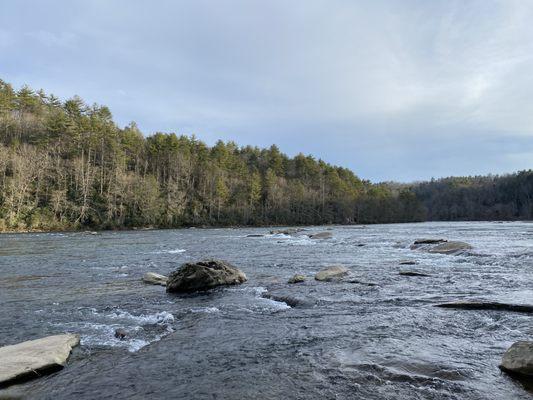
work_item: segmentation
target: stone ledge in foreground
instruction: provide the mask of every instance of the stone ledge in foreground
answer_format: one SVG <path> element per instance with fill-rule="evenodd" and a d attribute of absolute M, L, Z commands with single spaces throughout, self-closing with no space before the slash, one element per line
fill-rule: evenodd
<path fill-rule="evenodd" d="M 62 369 L 65 365 L 73 347 L 79 344 L 80 339 L 79 335 L 71 334 L 61 334 L 28 341 L 13 345 L 5 346 L 0 348 L 0 388 L 31 379 Z"/>

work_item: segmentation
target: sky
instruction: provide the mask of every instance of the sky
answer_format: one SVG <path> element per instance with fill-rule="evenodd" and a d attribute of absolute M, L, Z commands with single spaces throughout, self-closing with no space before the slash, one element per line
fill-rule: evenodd
<path fill-rule="evenodd" d="M 21 0 L 0 2 L 0 78 L 20 88 L 24 83 L 66 99 L 76 94 L 87 102 L 108 105 L 120 127 L 134 120 L 146 135 L 159 131 L 193 135 L 212 145 L 219 139 L 264 147 L 275 143 L 284 152 L 292 156 L 300 152 L 352 169 L 358 176 L 375 182 L 392 180 L 408 182 L 454 175 L 502 174 L 533 167 L 533 1 L 529 0 L 366 0 L 112 0 Z"/>

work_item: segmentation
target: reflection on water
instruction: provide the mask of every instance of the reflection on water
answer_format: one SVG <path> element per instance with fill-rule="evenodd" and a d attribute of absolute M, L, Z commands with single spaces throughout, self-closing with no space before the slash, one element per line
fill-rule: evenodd
<path fill-rule="evenodd" d="M 462 299 L 471 299 L 533 304 L 533 224 L 523 223 L 426 223 L 345 227 L 332 227 L 333 239 L 313 240 L 303 234 L 325 230 L 317 226 L 295 236 L 268 233 L 270 229 L 204 229 L 123 232 L 4 235 L 0 236 L 0 346 L 66 331 L 81 333 L 82 345 L 75 351 L 68 367 L 59 373 L 8 389 L 31 398 L 76 399 L 114 398 L 299 399 L 527 399 L 532 395 L 497 369 L 502 354 L 512 342 L 533 337 L 531 315 L 493 311 L 459 311 L 432 307 L 437 303 Z M 225 259 L 241 268 L 250 279 L 246 284 L 188 296 L 167 295 L 162 287 L 142 284 L 141 276 L 148 271 L 166 274 L 184 262 L 209 257 Z M 469 242 L 475 248 L 466 255 L 447 256 L 408 249 L 414 238 L 432 237 Z M 317 282 L 311 276 L 323 267 L 340 264 L 351 270 L 351 283 Z M 304 283 L 288 286 L 287 279 L 297 273 L 311 277 Z M 400 271 L 412 271 L 431 275 L 427 277 L 398 275 Z M 123 341 L 113 336 L 119 327 L 129 333 Z M 415 265 L 399 265 L 406 260 L 416 261 Z M 290 297 L 292 308 L 281 299 Z"/>

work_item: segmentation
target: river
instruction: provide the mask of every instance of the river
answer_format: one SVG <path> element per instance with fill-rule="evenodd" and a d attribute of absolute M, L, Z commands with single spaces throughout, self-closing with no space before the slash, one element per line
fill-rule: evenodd
<path fill-rule="evenodd" d="M 88 233 L 0 234 L 0 346 L 64 332 L 80 333 L 82 343 L 72 354 L 68 366 L 59 372 L 0 392 L 32 399 L 376 399 L 531 399 L 532 393 L 497 369 L 503 353 L 513 342 L 533 338 L 532 315 L 502 311 L 456 310 L 433 307 L 437 303 L 469 299 L 533 304 L 533 223 L 461 222 L 356 226 L 308 227 L 308 233 L 330 229 L 333 239 L 314 240 L 304 236 L 271 235 L 268 228 L 152 230 Z M 245 272 L 249 280 L 244 284 L 186 296 L 168 295 L 163 287 L 144 284 L 140 278 L 149 271 L 167 274 L 183 263 L 208 258 L 225 259 Z M 474 249 L 462 255 L 433 254 L 408 248 L 415 238 L 434 237 L 469 242 Z M 320 268 L 342 264 L 359 282 L 316 282 L 312 277 Z M 303 301 L 293 306 L 263 297 L 265 292 L 289 294 Z M 297 272 L 310 277 L 306 282 L 290 286 L 285 282 Z M 121 327 L 129 333 L 125 340 L 115 339 L 114 330 Z M 429 277 L 401 276 L 400 271 L 425 272 Z M 406 260 L 416 261 L 417 265 L 399 265 Z"/>

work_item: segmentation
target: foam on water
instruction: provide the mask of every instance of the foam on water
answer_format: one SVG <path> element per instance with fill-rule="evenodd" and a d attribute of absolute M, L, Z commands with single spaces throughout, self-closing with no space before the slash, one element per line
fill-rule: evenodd
<path fill-rule="evenodd" d="M 186 252 L 186 250 L 177 248 L 178 249 L 171 249 L 155 251 L 150 253 L 151 254 L 178 254 Z"/>
<path fill-rule="evenodd" d="M 191 308 L 189 311 L 192 313 L 206 313 L 210 314 L 212 313 L 216 313 L 220 312 L 220 309 L 216 307 L 194 307 L 196 308 Z"/>
<path fill-rule="evenodd" d="M 81 344 L 90 347 L 122 347 L 134 352 L 147 345 L 159 340 L 173 331 L 171 324 L 175 321 L 174 317 L 171 313 L 164 311 L 151 314 L 145 314 L 135 315 L 121 309 L 111 312 L 100 312 L 94 308 L 80 307 L 74 315 L 83 319 L 82 320 L 62 323 L 54 323 L 53 325 L 74 332 L 81 334 Z M 120 328 L 127 332 L 126 338 L 122 340 L 115 338 L 115 331 Z"/>
<path fill-rule="evenodd" d="M 148 314 L 134 315 L 126 311 L 119 310 L 109 314 L 104 314 L 104 316 L 112 319 L 129 320 L 135 321 L 141 325 L 156 324 L 166 324 L 174 322 L 174 317 L 170 312 L 164 311 L 152 314 Z"/>

